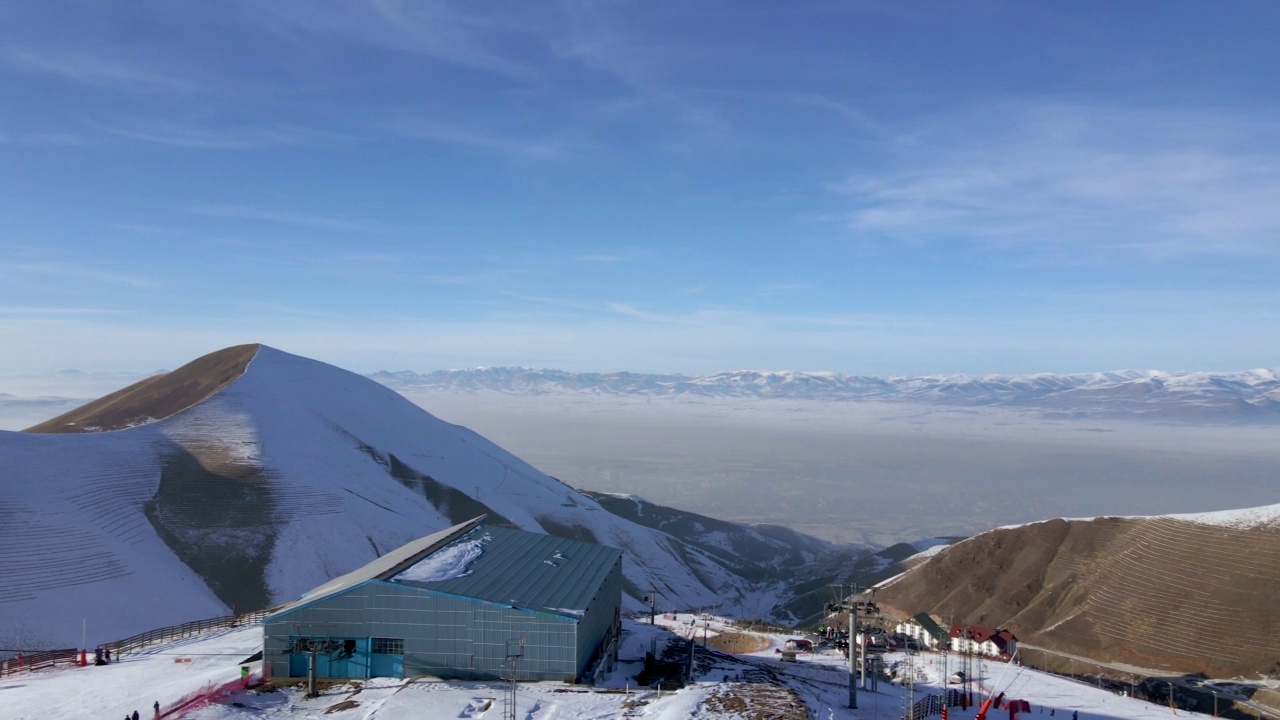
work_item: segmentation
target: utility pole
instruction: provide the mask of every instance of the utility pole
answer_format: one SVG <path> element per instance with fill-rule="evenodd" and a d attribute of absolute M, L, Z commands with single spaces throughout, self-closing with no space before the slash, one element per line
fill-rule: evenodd
<path fill-rule="evenodd" d="M 658 590 L 655 588 L 651 588 L 647 591 L 648 593 L 646 598 L 650 605 L 651 626 L 656 624 L 656 598 L 658 594 Z"/>
<path fill-rule="evenodd" d="M 947 642 L 939 642 L 942 656 L 943 686 L 944 705 L 945 707 L 946 690 L 949 678 L 948 668 L 949 648 L 949 636 L 950 628 L 954 623 L 955 610 L 953 608 L 948 617 L 947 631 L 948 633 Z"/>
<path fill-rule="evenodd" d="M 504 709 L 503 720 L 517 720 L 517 697 L 518 663 L 522 659 L 527 636 L 523 632 L 518 640 L 512 639 L 505 641 L 505 660 L 511 671 L 510 685 L 506 694 L 506 702 Z"/>
<path fill-rule="evenodd" d="M 909 693 L 908 694 L 907 714 L 910 720 L 915 720 L 914 705 L 915 705 L 914 696 L 914 687 L 916 679 L 915 674 L 914 655 L 908 652 L 907 654 L 908 662 Z"/>
<path fill-rule="evenodd" d="M 857 710 L 857 682 L 856 661 L 857 655 L 855 651 L 856 635 L 855 625 L 856 621 L 856 604 L 853 599 L 853 595 L 845 596 L 845 588 L 849 588 L 856 593 L 856 585 L 848 585 L 841 584 L 832 586 L 837 591 L 839 603 L 831 609 L 847 611 L 847 651 L 849 676 L 848 681 L 848 708 Z M 863 641 L 865 646 L 866 639 L 864 636 Z"/>
<path fill-rule="evenodd" d="M 867 689 L 867 644 L 868 636 L 864 631 L 863 636 L 863 641 L 860 645 L 861 681 L 861 686 L 863 690 Z M 868 605 L 863 609 L 867 611 L 865 614 L 869 615 L 873 609 L 874 589 L 872 589 L 871 594 L 872 600 L 868 600 Z"/>
<path fill-rule="evenodd" d="M 847 606 L 849 620 L 848 625 L 849 688 L 849 708 L 857 709 L 856 657 L 855 649 L 856 637 L 857 610 L 854 598 L 856 594 L 856 585 L 851 585 L 851 592 Z M 864 647 L 867 639 L 863 637 Z"/>

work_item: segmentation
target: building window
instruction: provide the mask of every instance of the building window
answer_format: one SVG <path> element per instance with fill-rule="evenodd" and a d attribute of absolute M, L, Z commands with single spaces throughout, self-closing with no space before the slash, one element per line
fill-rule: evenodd
<path fill-rule="evenodd" d="M 372 638 L 372 654 L 404 655 L 404 639 L 382 638 Z"/>

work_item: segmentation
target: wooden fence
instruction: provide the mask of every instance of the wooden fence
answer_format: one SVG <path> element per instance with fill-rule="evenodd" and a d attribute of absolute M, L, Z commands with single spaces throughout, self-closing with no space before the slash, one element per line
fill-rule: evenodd
<path fill-rule="evenodd" d="M 124 639 L 102 644 L 103 648 L 110 648 L 113 654 L 118 657 L 149 645 L 197 635 L 208 631 L 259 624 L 269 611 L 258 612 L 199 620 L 151 630 Z M 80 649 L 67 649 L 35 652 L 0 662 L 0 676 L 52 667 L 61 664 L 78 664 Z"/>
<path fill-rule="evenodd" d="M 258 611 L 258 612 L 193 621 L 177 625 L 152 630 L 103 645 L 109 647 L 115 655 L 119 656 L 152 644 L 193 636 L 212 630 L 259 624 L 269 611 Z"/>
<path fill-rule="evenodd" d="M 79 649 L 74 649 L 55 650 L 43 651 L 27 654 L 20 654 L 15 657 L 0 662 L 0 676 L 10 675 L 20 672 L 26 672 L 53 667 L 60 664 L 73 665 L 79 663 Z"/>

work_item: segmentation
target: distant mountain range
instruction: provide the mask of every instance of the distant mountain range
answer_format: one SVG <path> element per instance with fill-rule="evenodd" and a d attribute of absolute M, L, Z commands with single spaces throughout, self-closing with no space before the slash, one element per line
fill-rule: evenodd
<path fill-rule="evenodd" d="M 959 406 L 999 406 L 1024 409 L 1048 415 L 1088 417 L 1138 417 L 1191 422 L 1251 422 L 1280 423 L 1280 368 L 1227 372 L 1124 371 L 1069 374 L 989 375 L 981 376 L 959 375 L 879 377 L 833 373 L 738 371 L 699 376 L 629 373 L 585 373 L 514 367 L 483 367 L 422 373 L 381 371 L 367 376 L 400 392 L 495 392 L 524 395 L 586 394 L 657 397 L 729 398 L 909 402 Z"/>

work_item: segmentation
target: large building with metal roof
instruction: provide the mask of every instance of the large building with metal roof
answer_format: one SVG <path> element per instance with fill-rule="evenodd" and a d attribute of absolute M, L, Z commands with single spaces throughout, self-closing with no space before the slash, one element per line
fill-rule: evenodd
<path fill-rule="evenodd" d="M 470 679 L 515 679 L 581 681 L 598 664 L 616 659 L 622 589 L 621 550 L 505 527 L 485 525 L 482 517 L 413 541 L 349 574 L 337 577 L 264 618 L 264 667 L 273 677 L 306 677 L 313 656 L 318 677 L 341 678 L 431 676 Z"/>

